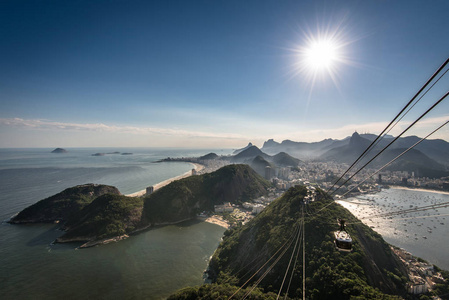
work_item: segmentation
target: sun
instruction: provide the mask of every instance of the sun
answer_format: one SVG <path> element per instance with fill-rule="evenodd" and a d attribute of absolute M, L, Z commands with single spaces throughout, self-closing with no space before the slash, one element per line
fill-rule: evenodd
<path fill-rule="evenodd" d="M 330 40 L 326 40 L 322 40 L 314 41 L 304 50 L 304 55 L 303 59 L 306 66 L 308 68 L 315 71 L 323 70 L 324 69 L 329 70 L 339 61 L 338 45 L 334 42 Z"/>
<path fill-rule="evenodd" d="M 292 63 L 290 67 L 290 78 L 300 76 L 304 85 L 310 87 L 311 91 L 316 85 L 325 86 L 331 80 L 339 90 L 340 77 L 345 70 L 345 65 L 353 65 L 352 59 L 348 58 L 348 47 L 352 42 L 347 39 L 344 31 L 339 27 L 334 31 L 328 30 L 315 32 L 314 34 L 305 31 L 300 39 L 300 43 L 289 49 L 293 54 L 292 59 Z"/>

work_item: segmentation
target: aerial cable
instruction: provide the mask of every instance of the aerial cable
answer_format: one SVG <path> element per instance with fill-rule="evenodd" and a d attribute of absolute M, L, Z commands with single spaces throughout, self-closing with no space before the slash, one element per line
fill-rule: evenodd
<path fill-rule="evenodd" d="M 449 63 L 449 57 L 437 70 L 427 81 L 421 88 L 406 105 L 401 110 L 396 116 L 388 125 L 376 138 L 354 162 L 340 177 L 327 191 L 327 194 L 336 185 L 362 158 L 366 153 L 370 151 L 376 143 L 385 132 L 396 120 L 407 108 L 416 98 L 427 86 L 437 75 L 442 70 L 443 70 L 445 66 Z"/>
<path fill-rule="evenodd" d="M 276 299 L 278 300 L 282 291 L 284 284 L 288 274 L 289 269 L 293 259 L 295 253 L 299 243 L 301 235 L 301 229 L 299 229 L 298 232 L 296 239 L 296 240 L 292 254 L 290 258 L 289 263 L 287 266 L 285 274 L 280 288 Z M 294 269 L 294 268 L 293 266 L 292 273 L 293 275 Z M 287 288 L 286 294 L 288 293 L 288 289 Z"/>
<path fill-rule="evenodd" d="M 449 95 L 449 91 L 448 91 L 436 102 L 425 112 L 396 137 L 386 146 L 378 153 L 366 163 L 358 170 L 352 175 L 342 184 L 336 189 L 330 194 L 332 195 L 356 175 L 369 164 L 381 154 L 391 145 L 420 120 L 433 109 L 439 104 Z"/>
<path fill-rule="evenodd" d="M 449 121 L 446 121 L 446 122 L 433 131 L 423 138 L 422 138 L 417 142 L 404 151 L 389 162 L 383 166 L 375 172 L 367 177 L 362 181 L 356 185 L 356 186 L 349 190 L 344 194 L 341 196 L 344 197 L 352 191 L 357 188 L 362 184 L 367 181 L 367 180 L 380 172 L 384 169 L 389 166 L 402 156 L 415 147 L 426 139 L 433 134 L 449 123 Z"/>
<path fill-rule="evenodd" d="M 297 230 L 299 230 L 299 224 L 298 224 L 295 229 L 293 234 L 288 238 L 284 244 L 280 246 L 276 252 L 257 270 L 239 289 L 232 295 L 227 299 L 232 299 L 246 284 L 262 270 L 278 253 L 285 247 L 288 242 L 290 242 L 289 246 L 287 248 L 291 245 L 292 241 L 291 242 L 290 238 L 296 235 Z"/>
<path fill-rule="evenodd" d="M 304 212 L 304 208 L 302 208 L 302 223 L 303 221 L 302 228 L 302 240 L 303 258 L 303 295 L 303 299 L 305 300 L 305 262 L 305 225 Z"/>
<path fill-rule="evenodd" d="M 294 273 L 294 271 L 296 267 L 300 251 L 301 247 L 301 239 L 298 247 L 296 255 L 295 260 L 290 277 L 289 282 L 287 288 L 286 294 L 284 296 L 284 300 L 287 298 L 288 292 L 290 289 L 291 284 Z M 304 245 L 303 246 L 304 248 Z"/>
<path fill-rule="evenodd" d="M 413 108 L 416 104 L 418 104 L 423 97 L 437 84 L 442 77 L 444 77 L 449 70 L 449 68 L 448 68 L 423 94 L 420 97 L 395 123 L 382 136 L 379 140 L 372 145 L 371 149 L 367 151 L 363 154 L 361 155 L 360 160 L 367 156 L 368 153 L 377 146 L 382 139 L 402 120 Z"/>
<path fill-rule="evenodd" d="M 425 95 L 437 84 L 442 77 L 446 75 L 446 74 L 449 70 L 449 67 L 426 91 L 403 115 L 398 119 L 395 123 L 384 135 L 384 136 L 388 134 L 408 113 Z M 381 141 L 379 140 L 376 144 Z"/>
<path fill-rule="evenodd" d="M 274 267 L 284 255 L 286 252 L 290 247 L 293 241 L 293 239 L 290 243 L 284 250 L 280 255 L 269 267 L 263 274 L 256 282 L 250 290 L 248 291 L 247 292 L 242 299 L 246 299 L 249 295 L 257 286 L 266 276 Z"/>

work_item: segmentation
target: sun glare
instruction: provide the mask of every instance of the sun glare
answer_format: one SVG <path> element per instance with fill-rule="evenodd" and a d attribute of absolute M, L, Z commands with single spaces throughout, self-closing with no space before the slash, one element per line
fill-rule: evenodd
<path fill-rule="evenodd" d="M 338 52 L 336 44 L 328 40 L 319 40 L 321 41 L 316 41 L 311 44 L 305 51 L 304 56 L 305 63 L 307 67 L 316 70 L 325 69 L 329 69 L 335 64 L 338 59 Z"/>
<path fill-rule="evenodd" d="M 310 87 L 311 91 L 319 81 L 325 85 L 330 79 L 339 90 L 339 77 L 341 77 L 345 65 L 353 65 L 352 60 L 347 57 L 348 47 L 352 42 L 348 41 L 346 32 L 342 26 L 336 26 L 333 32 L 328 26 L 326 30 L 319 30 L 316 32 L 304 32 L 299 40 L 301 44 L 297 45 L 290 49 L 294 54 L 294 58 L 291 71 L 292 77 L 301 76 L 305 85 Z"/>

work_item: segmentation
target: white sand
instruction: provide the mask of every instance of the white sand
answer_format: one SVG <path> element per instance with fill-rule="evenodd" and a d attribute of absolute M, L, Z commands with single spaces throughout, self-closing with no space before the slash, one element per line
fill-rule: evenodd
<path fill-rule="evenodd" d="M 163 187 L 169 184 L 174 181 L 191 176 L 192 172 L 191 170 L 183 174 L 166 180 L 161 182 L 154 185 L 153 186 L 154 191 Z M 137 197 L 144 196 L 146 193 L 146 189 L 130 194 L 129 194 L 125 196 L 132 197 Z M 204 167 L 203 165 L 195 163 L 190 163 L 194 165 L 194 168 L 197 172 L 202 170 Z"/>
<path fill-rule="evenodd" d="M 449 192 L 445 191 L 436 190 L 428 189 L 418 188 L 414 188 L 399 186 L 390 186 L 390 188 L 399 189 L 401 189 L 415 191 L 430 192 L 434 193 L 445 194 L 449 195 Z"/>
<path fill-rule="evenodd" d="M 229 228 L 229 223 L 226 221 L 220 216 L 214 216 L 216 215 L 209 217 L 204 221 L 206 222 L 218 225 L 227 229 Z"/>

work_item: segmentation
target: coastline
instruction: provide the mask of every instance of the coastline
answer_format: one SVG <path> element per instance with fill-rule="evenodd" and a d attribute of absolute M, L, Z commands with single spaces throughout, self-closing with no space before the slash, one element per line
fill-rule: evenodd
<path fill-rule="evenodd" d="M 444 257 L 432 250 L 432 251 L 415 246 L 413 242 L 422 236 L 425 240 L 421 240 L 421 243 L 427 244 L 437 229 L 439 220 L 434 225 L 433 223 L 423 224 L 426 222 L 419 220 L 420 224 L 413 229 L 406 227 L 408 230 L 401 231 L 402 226 L 397 225 L 405 225 L 406 222 L 412 219 L 428 219 L 432 221 L 429 216 L 424 215 L 422 216 L 415 216 L 396 218 L 402 224 L 391 224 L 392 220 L 389 220 L 389 225 L 380 226 L 369 222 L 366 216 L 362 222 L 366 225 L 372 227 L 374 231 L 381 235 L 385 241 L 394 247 L 406 249 L 409 252 L 414 256 L 420 257 L 426 261 L 436 265 L 445 270 L 449 269 L 448 261 Z M 395 190 L 405 190 L 418 193 L 425 192 L 443 195 L 449 195 L 449 192 L 445 191 L 431 189 L 417 188 L 401 186 L 395 186 L 391 185 L 388 189 L 382 188 L 382 191 L 390 189 Z M 363 217 L 356 212 L 356 210 L 346 207 L 346 204 L 351 205 L 362 205 L 364 204 L 347 201 L 343 200 L 337 200 L 336 202 L 349 210 L 357 218 Z M 439 212 L 431 216 L 433 218 L 448 216 L 448 214 L 446 213 Z M 418 232 L 418 238 L 412 236 L 410 232 L 419 231 L 420 227 L 424 228 L 423 232 Z M 413 239 L 409 242 L 401 240 L 401 236 L 410 237 L 406 234 L 409 234 Z M 356 198 L 362 195 L 357 195 L 349 198 Z M 425 197 L 439 197 L 429 195 Z M 444 234 L 444 229 L 442 233 L 440 230 L 439 234 Z M 415 243 L 419 244 L 419 240 Z M 426 230 L 431 228 L 431 231 Z M 436 249 L 440 247 L 433 247 Z"/>
<path fill-rule="evenodd" d="M 213 216 L 208 217 L 204 219 L 205 218 L 200 218 L 206 222 L 220 226 L 226 229 L 229 229 L 229 223 L 222 218 L 223 217 L 217 215 L 213 215 Z"/>
<path fill-rule="evenodd" d="M 190 170 L 183 174 L 173 177 L 153 185 L 153 187 L 154 191 L 155 191 L 169 184 L 174 181 L 182 179 L 188 177 L 192 175 L 192 171 Z M 132 197 L 140 197 L 145 195 L 146 193 L 146 189 L 137 192 L 125 195 L 125 196 Z M 196 163 L 190 163 L 197 172 L 202 170 L 205 167 L 203 165 Z"/>
<path fill-rule="evenodd" d="M 427 192 L 443 194 L 449 195 L 449 192 L 445 191 L 436 190 L 432 189 L 415 188 L 400 186 L 390 186 L 390 188 L 397 189 L 409 190 L 416 191 Z"/>

